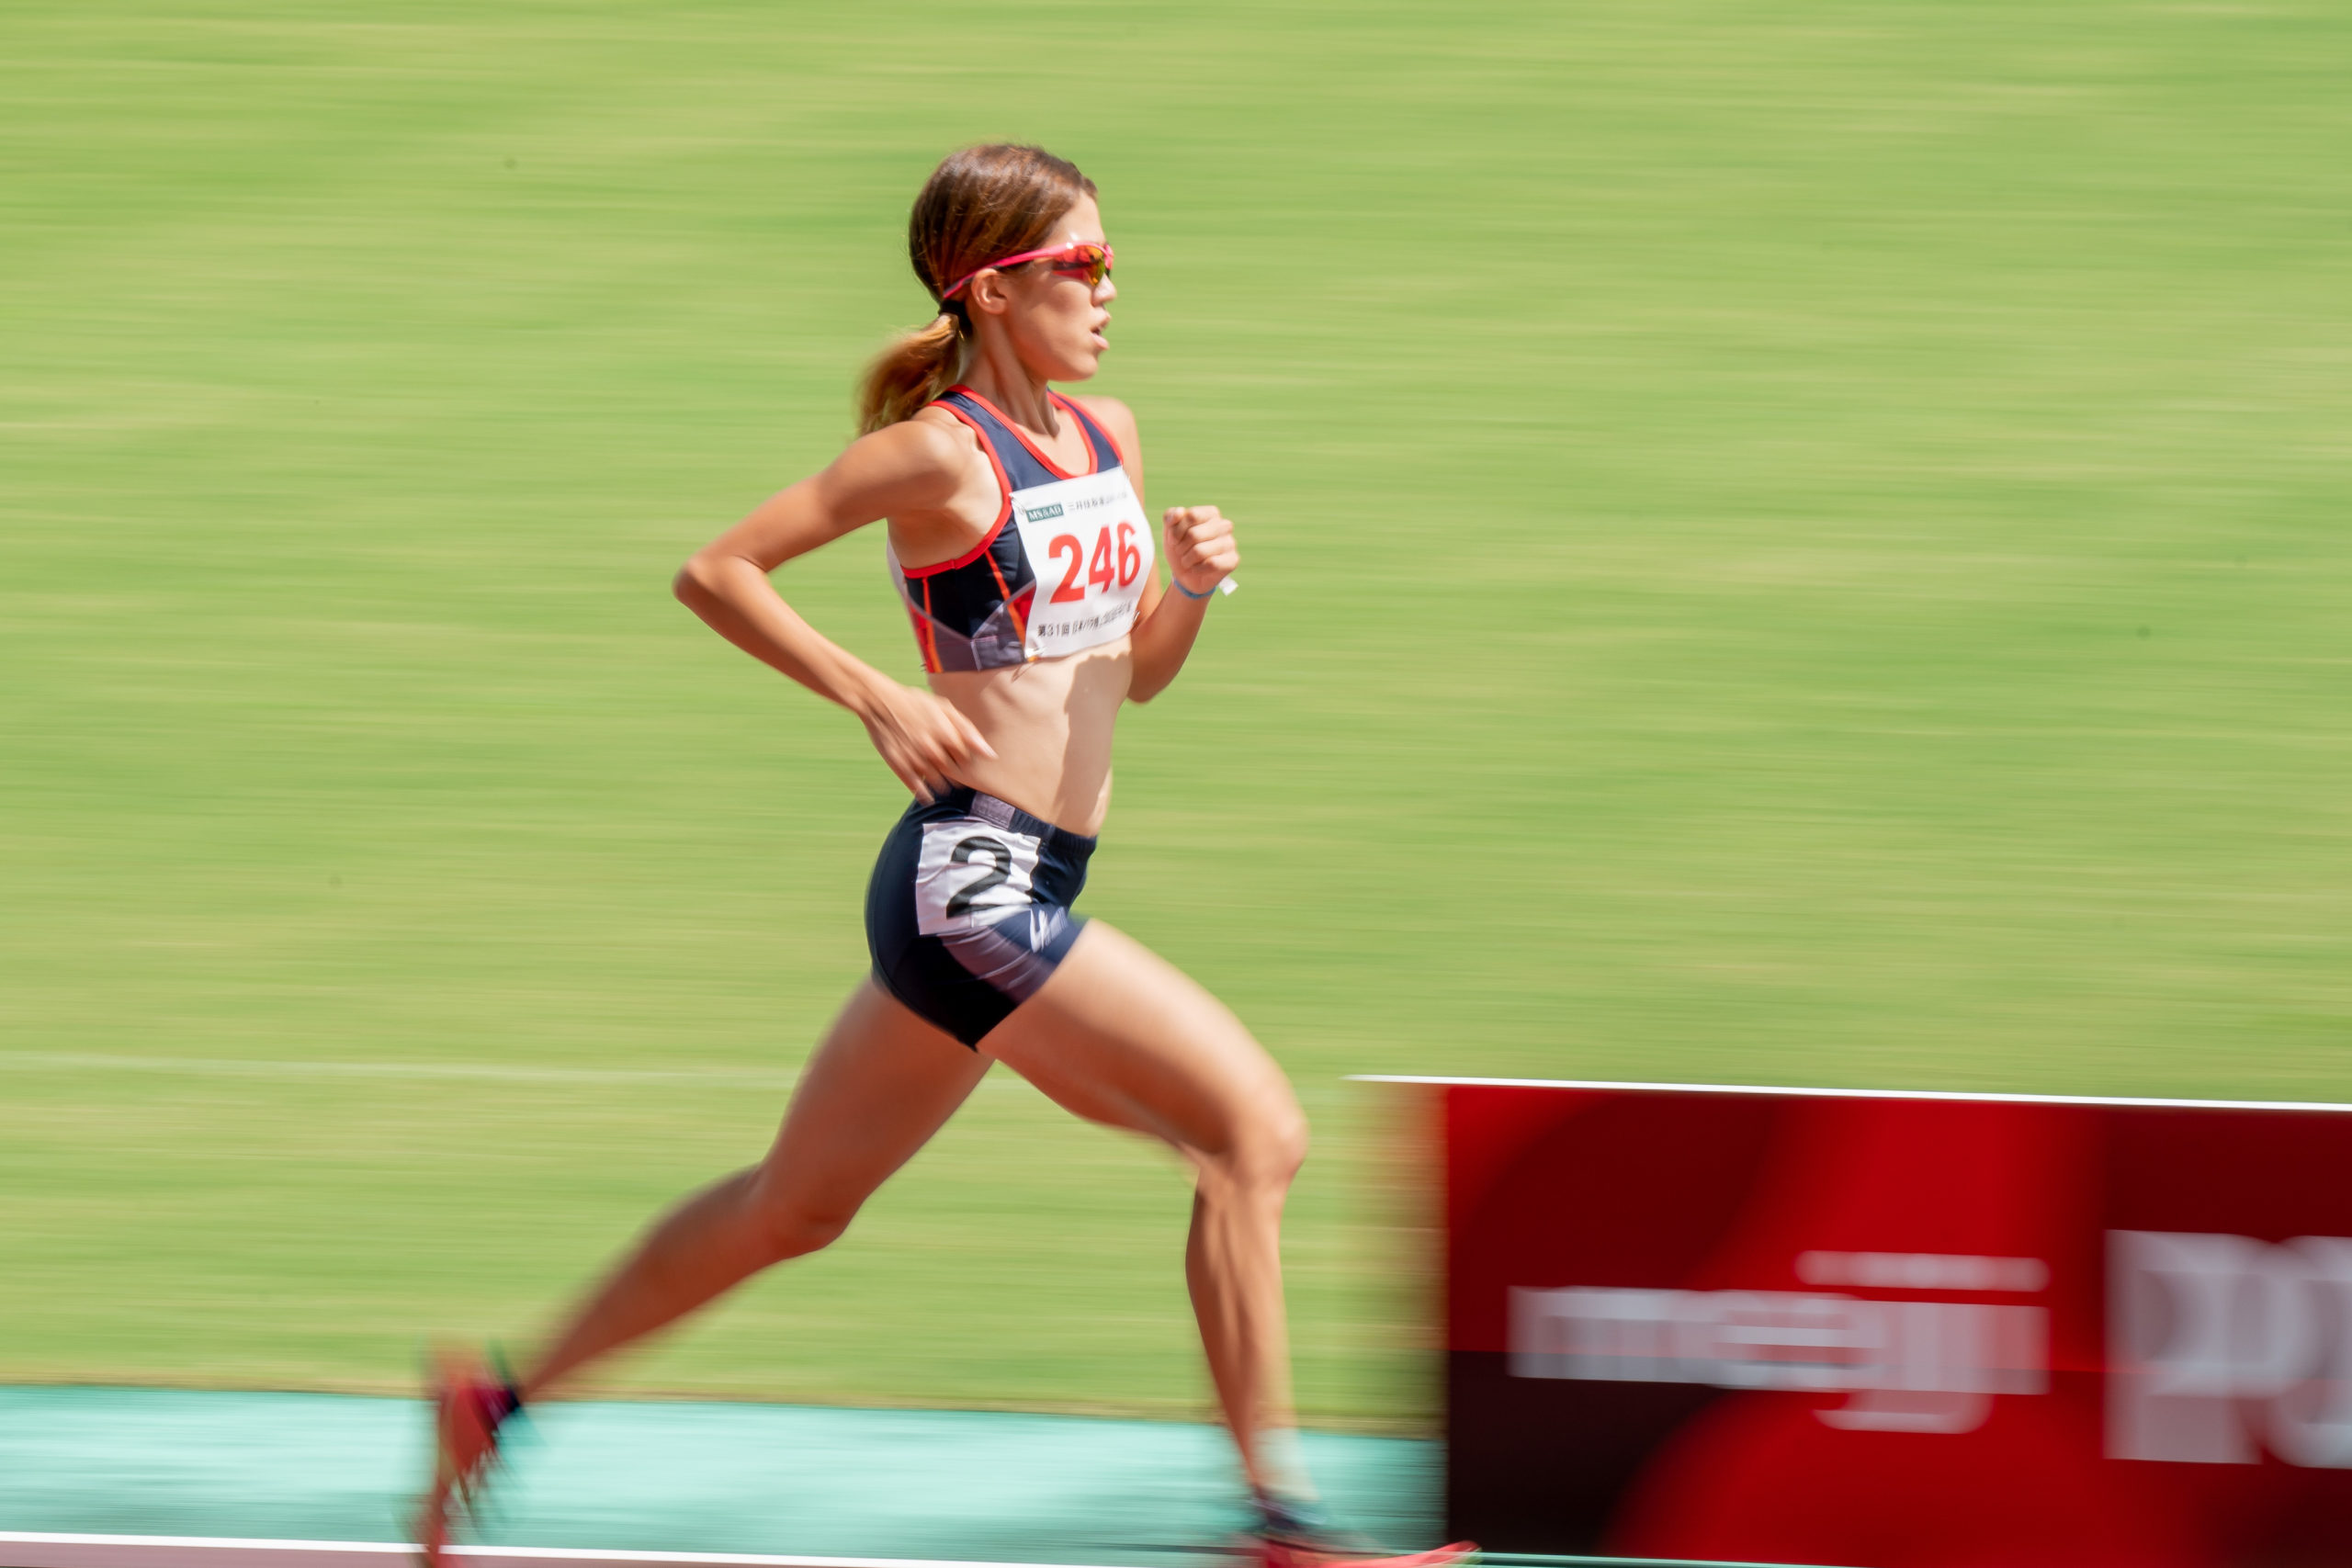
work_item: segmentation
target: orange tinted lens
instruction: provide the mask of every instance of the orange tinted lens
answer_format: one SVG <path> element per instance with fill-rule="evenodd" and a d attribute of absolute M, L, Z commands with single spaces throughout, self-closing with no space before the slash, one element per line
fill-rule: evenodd
<path fill-rule="evenodd" d="M 1107 248 L 1091 244 L 1073 245 L 1053 261 L 1055 270 L 1072 276 L 1083 276 L 1091 286 L 1098 286 L 1111 270 L 1111 258 Z"/>

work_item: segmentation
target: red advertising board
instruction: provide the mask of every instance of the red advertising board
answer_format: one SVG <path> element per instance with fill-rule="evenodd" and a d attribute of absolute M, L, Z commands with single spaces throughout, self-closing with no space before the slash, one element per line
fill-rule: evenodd
<path fill-rule="evenodd" d="M 2296 1568 L 2352 1559 L 2352 1107 L 1408 1079 L 1435 1095 L 1444 1157 L 1449 1533 L 1501 1551 L 1901 1568 Z"/>

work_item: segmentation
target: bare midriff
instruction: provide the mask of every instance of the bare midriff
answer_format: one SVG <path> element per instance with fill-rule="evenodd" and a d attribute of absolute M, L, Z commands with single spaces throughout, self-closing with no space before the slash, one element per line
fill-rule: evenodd
<path fill-rule="evenodd" d="M 976 756 L 958 772 L 959 781 L 1072 832 L 1095 835 L 1107 813 L 1112 784 L 1112 741 L 1118 714 L 1129 690 L 1132 663 L 1127 637 L 1071 655 L 990 670 L 931 673 L 932 691 L 971 718 L 996 754 L 994 760 Z"/>

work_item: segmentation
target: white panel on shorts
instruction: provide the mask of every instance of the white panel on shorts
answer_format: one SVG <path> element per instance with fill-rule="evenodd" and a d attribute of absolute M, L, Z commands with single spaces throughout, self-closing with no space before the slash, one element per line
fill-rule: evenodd
<path fill-rule="evenodd" d="M 998 827 L 969 816 L 925 823 L 915 871 L 915 893 L 918 933 L 926 937 L 978 929 L 1033 904 L 1033 876 L 1038 859 L 1041 839 Z"/>

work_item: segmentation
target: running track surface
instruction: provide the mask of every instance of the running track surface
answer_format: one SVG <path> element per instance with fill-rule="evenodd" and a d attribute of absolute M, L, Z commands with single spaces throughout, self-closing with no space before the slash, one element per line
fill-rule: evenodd
<path fill-rule="evenodd" d="M 1001 1414 L 852 1410 L 702 1403 L 578 1403 L 535 1410 L 478 1538 L 501 1546 L 1083 1564 L 1198 1564 L 1239 1525 L 1238 1480 L 1222 1431 L 1207 1426 Z M 416 1402 L 333 1395 L 0 1387 L 0 1531 L 392 1542 L 405 1539 L 404 1516 L 425 1465 L 425 1413 Z M 1438 1478 L 1435 1445 L 1408 1439 L 1307 1433 L 1306 1455 L 1328 1500 L 1343 1521 L 1401 1545 L 1434 1544 Z"/>

